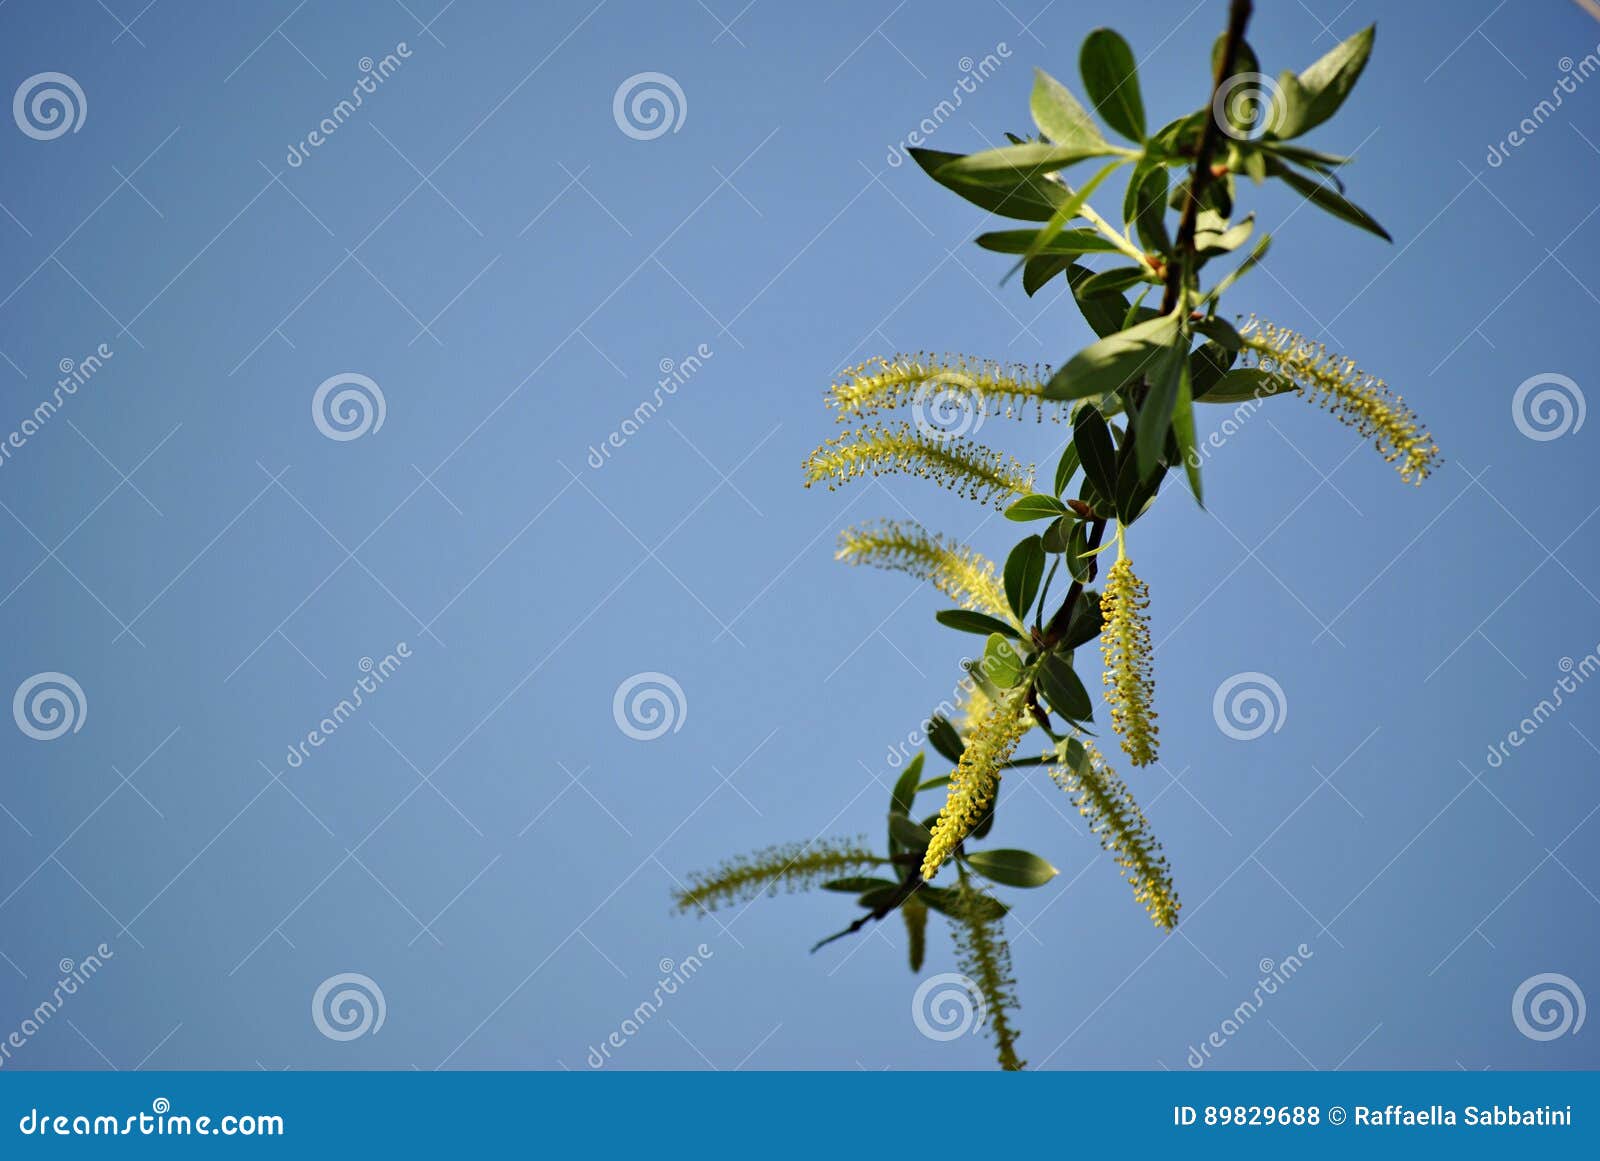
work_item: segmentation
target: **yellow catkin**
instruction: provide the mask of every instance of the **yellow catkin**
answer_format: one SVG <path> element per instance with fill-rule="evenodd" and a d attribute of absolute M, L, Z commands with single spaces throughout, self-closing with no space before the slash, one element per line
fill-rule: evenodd
<path fill-rule="evenodd" d="M 1239 329 L 1243 342 L 1242 365 L 1280 373 L 1341 421 L 1372 441 L 1388 462 L 1395 463 L 1403 480 L 1419 484 L 1438 463 L 1439 449 L 1414 412 L 1378 378 L 1362 371 L 1354 360 L 1328 351 L 1326 347 L 1296 332 L 1251 316 Z"/>
<path fill-rule="evenodd" d="M 1087 756 L 1076 769 L 1067 764 L 1052 767 L 1049 775 L 1068 793 L 1105 850 L 1113 853 L 1121 872 L 1131 882 L 1135 897 L 1158 927 L 1169 930 L 1176 926 L 1181 905 L 1172 880 L 1170 866 L 1148 826 L 1146 817 L 1122 779 L 1109 767 L 1093 744 L 1081 739 Z"/>
<path fill-rule="evenodd" d="M 949 783 L 947 800 L 936 822 L 921 870 L 923 880 L 931 880 L 941 865 L 991 809 L 998 791 L 1002 766 L 1009 760 L 1031 723 L 1025 712 L 1026 682 L 1021 682 L 991 706 L 989 712 L 965 740 L 965 748 Z"/>
<path fill-rule="evenodd" d="M 854 564 L 904 572 L 926 581 L 965 608 L 976 610 L 1016 623 L 992 563 L 973 550 L 931 532 L 912 521 L 880 521 L 845 529 L 840 535 L 835 558 Z"/>
<path fill-rule="evenodd" d="M 922 353 L 873 359 L 846 370 L 828 392 L 827 403 L 837 411 L 839 420 L 872 414 L 906 404 L 919 404 L 941 410 L 953 407 L 974 416 L 981 414 L 1002 414 L 1011 418 L 1032 411 L 1042 419 L 1045 410 L 1044 389 L 1052 373 L 1048 367 L 1029 367 L 960 355 L 938 356 Z M 1057 417 L 1064 411 L 1060 405 L 1050 404 Z"/>
<path fill-rule="evenodd" d="M 955 888 L 953 936 L 962 973 L 976 985 L 984 1000 L 984 1024 L 995 1043 L 999 1065 L 1006 1071 L 1021 1071 L 1027 1063 L 1017 1055 L 1016 1042 L 1020 1034 L 1013 1025 L 1012 1016 L 1020 1006 L 1017 999 L 1008 943 L 1003 934 L 1003 916 L 994 905 L 994 900 L 967 881 Z"/>
<path fill-rule="evenodd" d="M 1113 727 L 1121 737 L 1123 748 L 1135 766 L 1146 766 L 1155 760 L 1159 730 L 1154 721 L 1157 715 L 1153 708 L 1154 684 L 1151 664 L 1148 620 L 1144 612 L 1148 604 L 1148 587 L 1137 577 L 1127 556 L 1120 556 L 1110 570 L 1100 600 L 1104 619 L 1100 645 L 1105 662 L 1104 695 L 1110 707 Z"/>
<path fill-rule="evenodd" d="M 1032 490 L 1032 468 L 968 438 L 925 433 L 909 423 L 892 427 L 874 425 L 848 431 L 817 448 L 805 462 L 805 486 L 826 481 L 830 490 L 861 476 L 900 472 L 921 476 L 972 499 L 1000 508 Z"/>
<path fill-rule="evenodd" d="M 753 898 L 765 892 L 776 892 L 779 887 L 794 890 L 813 885 L 821 880 L 845 876 L 875 867 L 886 862 L 859 841 L 831 839 L 773 846 L 746 856 L 731 859 L 709 872 L 697 876 L 673 894 L 680 910 L 716 910 L 718 906 Z"/>

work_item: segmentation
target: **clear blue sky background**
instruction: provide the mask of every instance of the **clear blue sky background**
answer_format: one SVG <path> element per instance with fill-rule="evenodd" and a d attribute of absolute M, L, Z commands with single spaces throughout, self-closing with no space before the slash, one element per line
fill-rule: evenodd
<path fill-rule="evenodd" d="M 615 1055 L 615 1067 L 987 1067 L 988 1045 L 920 1036 L 898 925 L 808 956 L 809 943 L 852 917 L 846 897 L 790 896 L 700 920 L 670 914 L 673 881 L 736 851 L 823 834 L 881 836 L 890 746 L 950 691 L 965 641 L 933 625 L 934 593 L 830 561 L 834 530 L 869 515 L 912 515 L 999 554 L 1014 529 L 915 479 L 807 493 L 799 463 L 833 428 L 820 394 L 843 364 L 919 347 L 1051 363 L 1084 345 L 1089 332 L 1057 289 L 1030 301 L 969 238 L 994 224 L 887 153 L 957 86 L 963 58 L 1011 54 L 930 143 L 962 152 L 1023 130 L 1033 65 L 1074 84 L 1082 34 L 1109 21 L 1135 45 L 1153 124 L 1198 105 L 1223 4 L 1209 3 L 695 3 L 257 5 L 15 0 L 0 11 L 0 70 L 7 94 L 36 72 L 71 74 L 88 100 L 81 130 L 46 142 L 0 124 L 0 431 L 11 432 L 50 392 L 58 364 L 108 344 L 113 358 L 0 468 L 0 693 L 49 670 L 71 674 L 88 700 L 83 729 L 48 743 L 0 730 L 0 1035 L 51 994 L 59 967 L 105 942 L 115 956 L 6 1067 L 585 1067 L 585 1055 L 654 991 L 661 964 L 708 946 L 704 970 Z M 1370 20 L 1380 23 L 1373 63 L 1344 113 L 1310 142 L 1358 154 L 1350 189 L 1395 235 L 1392 247 L 1334 222 L 1279 188 L 1244 193 L 1277 242 L 1232 305 L 1311 332 L 1387 377 L 1429 421 L 1449 463 L 1415 490 L 1329 417 L 1290 398 L 1257 415 L 1210 460 L 1206 515 L 1174 487 L 1133 540 L 1151 595 L 1165 764 L 1131 779 L 1170 855 L 1187 908 L 1177 935 L 1157 935 L 1059 792 L 1040 777 L 1008 779 L 998 833 L 1053 859 L 1062 876 L 1017 902 L 1011 927 L 1026 1057 L 1044 1067 L 1174 1068 L 1252 992 L 1262 963 L 1310 947 L 1304 970 L 1215 1056 L 1218 1067 L 1568 1067 L 1600 1064 L 1595 1027 L 1542 1044 L 1517 1033 L 1510 998 L 1525 978 L 1558 971 L 1598 998 L 1600 685 L 1587 685 L 1497 770 L 1485 755 L 1598 641 L 1593 420 L 1555 440 L 1527 439 L 1513 421 L 1512 394 L 1532 375 L 1563 374 L 1594 397 L 1600 80 L 1589 80 L 1497 168 L 1486 156 L 1600 40 L 1600 23 L 1579 4 L 1309 2 L 1261 4 L 1251 37 L 1268 72 L 1301 67 Z M 318 984 L 341 971 L 371 976 L 387 1003 L 382 1031 L 346 1043 L 320 1036 L 308 1010 Z M 1287 701 L 1282 728 L 1250 743 L 1225 737 L 1211 716 L 1218 684 L 1245 670 L 1272 674 Z M 342 371 L 371 376 L 387 401 L 384 426 L 354 441 L 327 440 L 312 421 L 312 392 Z M 683 690 L 682 728 L 648 743 L 624 736 L 611 716 L 617 686 L 640 671 L 668 673 Z M 637 141 L 612 119 L 617 86 L 645 70 L 674 77 L 688 109 L 677 132 Z M 297 769 L 286 754 L 398 642 L 412 652 L 359 714 Z M 654 391 L 659 366 L 705 344 L 713 356 L 601 469 L 587 455 Z M 286 153 L 400 41 L 412 55 L 302 166 Z M 1061 430 L 993 418 L 983 433 L 1050 465 Z M 934 931 L 925 975 L 953 968 L 949 941 Z"/>

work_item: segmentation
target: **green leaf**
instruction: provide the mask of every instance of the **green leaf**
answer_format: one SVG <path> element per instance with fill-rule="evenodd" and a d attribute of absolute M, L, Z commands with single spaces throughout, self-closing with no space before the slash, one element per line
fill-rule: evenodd
<path fill-rule="evenodd" d="M 914 800 L 924 764 L 924 756 L 920 751 L 908 764 L 895 784 L 891 796 L 890 812 L 907 816 Z"/>
<path fill-rule="evenodd" d="M 1341 106 L 1364 70 L 1372 49 L 1375 35 L 1375 26 L 1370 25 L 1337 46 L 1299 74 L 1298 81 L 1308 100 L 1295 132 L 1286 136 L 1302 134 L 1329 119 Z"/>
<path fill-rule="evenodd" d="M 905 816 L 896 814 L 888 816 L 890 831 L 895 840 L 912 852 L 925 851 L 931 840 L 931 834 L 925 826 Z"/>
<path fill-rule="evenodd" d="M 1098 147 L 1030 142 L 1002 147 L 960 157 L 945 164 L 935 177 L 945 179 L 980 182 L 985 184 L 1011 186 L 1024 179 L 1039 178 L 1091 157 L 1104 156 L 1117 150 L 1102 141 Z"/>
<path fill-rule="evenodd" d="M 917 788 L 919 792 L 934 789 L 947 788 L 950 781 L 950 775 L 944 775 L 942 776 L 928 780 L 920 784 Z"/>
<path fill-rule="evenodd" d="M 978 611 L 962 609 L 939 610 L 935 615 L 936 620 L 943 625 L 960 631 L 980 634 L 986 636 L 992 633 L 999 633 L 1014 637 L 1018 635 L 1018 631 L 1008 623 L 1000 619 Z"/>
<path fill-rule="evenodd" d="M 927 730 L 928 740 L 939 754 L 953 763 L 959 763 L 965 747 L 959 733 L 947 719 L 939 715 L 933 715 L 928 719 Z"/>
<path fill-rule="evenodd" d="M 1199 398 L 1209 391 L 1232 366 L 1236 360 L 1236 353 L 1214 342 L 1203 342 L 1189 358 L 1191 386 L 1195 398 Z"/>
<path fill-rule="evenodd" d="M 1024 178 L 1009 186 L 966 178 L 942 172 L 952 161 L 959 160 L 963 155 L 911 147 L 908 151 L 921 168 L 942 185 L 984 210 L 1008 218 L 1042 222 L 1050 219 L 1059 205 L 1071 196 L 1060 184 L 1041 176 Z"/>
<path fill-rule="evenodd" d="M 964 901 L 957 890 L 937 888 L 930 885 L 925 885 L 918 889 L 917 894 L 929 908 L 954 919 L 961 919 L 972 916 L 985 921 L 993 921 L 1003 918 L 1009 909 L 1005 904 L 987 893 L 970 891 Z M 964 902 L 966 910 L 962 910 Z"/>
<path fill-rule="evenodd" d="M 1098 410 L 1084 405 L 1074 418 L 1073 444 L 1077 449 L 1085 474 L 1086 480 L 1101 497 L 1109 498 L 1115 495 L 1115 452 L 1108 427 Z"/>
<path fill-rule="evenodd" d="M 1155 370 L 1161 355 L 1170 349 L 1179 329 L 1176 314 L 1153 318 L 1100 340 L 1081 351 L 1057 371 L 1046 386 L 1044 398 L 1057 400 L 1084 398 L 1109 392 Z"/>
<path fill-rule="evenodd" d="M 1065 491 L 1072 477 L 1080 466 L 1078 451 L 1075 445 L 1069 442 L 1058 461 L 1054 482 L 1054 492 L 1058 497 Z"/>
<path fill-rule="evenodd" d="M 1061 231 L 1040 247 L 1039 254 L 1071 256 L 1087 253 L 1115 252 L 1116 245 L 1098 232 L 1090 229 L 1072 229 Z M 1013 254 L 1027 254 L 1043 232 L 1043 230 L 1016 229 L 984 233 L 975 239 L 977 245 L 990 251 Z"/>
<path fill-rule="evenodd" d="M 1229 227 L 1223 221 L 1221 229 L 1206 230 L 1197 228 L 1195 241 L 1197 252 L 1203 256 L 1208 256 L 1229 252 L 1236 249 L 1249 239 L 1254 229 L 1254 215 L 1252 214 L 1236 225 Z"/>
<path fill-rule="evenodd" d="M 1146 280 L 1150 268 L 1140 265 L 1114 267 L 1098 273 L 1083 281 L 1077 290 L 1085 299 L 1111 293 L 1119 294 L 1123 291 Z"/>
<path fill-rule="evenodd" d="M 983 657 L 984 671 L 991 681 L 1002 688 L 1010 688 L 1016 685 L 1022 674 L 1022 661 L 1004 635 L 994 632 L 987 640 Z"/>
<path fill-rule="evenodd" d="M 1147 171 L 1141 180 L 1139 190 L 1133 197 L 1135 212 L 1132 219 L 1142 245 L 1147 252 L 1166 253 L 1171 252 L 1172 244 L 1165 223 L 1165 205 L 1169 182 L 1165 167 L 1155 167 Z"/>
<path fill-rule="evenodd" d="M 1097 150 L 1103 154 L 1118 150 L 1109 144 L 1082 106 L 1065 87 L 1042 70 L 1035 69 L 1035 81 L 1030 100 L 1030 109 L 1035 123 L 1043 134 L 1057 146 L 1081 150 Z"/>
<path fill-rule="evenodd" d="M 1249 137 L 1260 117 L 1259 101 L 1252 99 L 1241 99 L 1224 101 L 1223 113 L 1233 133 L 1229 136 Z M 1240 41 L 1236 47 L 1234 58 L 1231 63 L 1228 80 L 1224 82 L 1223 91 L 1230 94 L 1245 91 L 1243 85 L 1236 86 L 1231 83 L 1236 76 L 1260 75 L 1260 64 L 1252 47 L 1246 42 Z M 1228 38 L 1220 34 L 1213 44 L 1211 56 L 1211 69 L 1213 76 L 1221 66 L 1221 55 Z"/>
<path fill-rule="evenodd" d="M 1251 269 L 1263 260 L 1270 247 L 1271 235 L 1263 235 L 1251 253 L 1240 265 L 1220 279 L 1207 295 L 1207 299 L 1214 301 Z"/>
<path fill-rule="evenodd" d="M 1084 282 L 1093 276 L 1095 272 L 1087 267 L 1075 264 L 1068 267 L 1067 276 L 1073 292 L 1074 299 L 1085 319 L 1098 336 L 1105 337 L 1125 329 L 1124 319 L 1128 310 L 1127 300 L 1122 295 L 1104 294 L 1093 297 L 1083 297 L 1078 290 Z"/>
<path fill-rule="evenodd" d="M 892 884 L 888 887 L 879 887 L 865 892 L 859 896 L 857 901 L 860 906 L 869 910 L 876 911 L 893 905 L 901 889 L 898 884 Z"/>
<path fill-rule="evenodd" d="M 1132 525 L 1146 510 L 1158 492 L 1165 474 L 1165 466 L 1158 464 L 1154 469 L 1147 472 L 1140 467 L 1137 449 L 1140 441 L 1136 441 L 1132 449 L 1125 444 L 1120 453 L 1115 507 L 1118 520 L 1125 526 Z"/>
<path fill-rule="evenodd" d="M 1009 602 L 1019 621 L 1025 621 L 1037 593 L 1045 562 L 1045 556 L 1040 536 L 1032 535 L 1019 542 L 1008 556 L 1003 571 L 1003 584 Z"/>
<path fill-rule="evenodd" d="M 1092 717 L 1092 704 L 1088 693 L 1072 666 L 1062 654 L 1053 652 L 1044 656 L 1038 671 L 1037 684 L 1053 712 L 1071 721 L 1084 721 Z"/>
<path fill-rule="evenodd" d="M 821 889 L 843 893 L 856 894 L 886 887 L 894 888 L 899 885 L 887 879 L 863 876 L 851 876 L 837 879 L 821 884 Z"/>
<path fill-rule="evenodd" d="M 1183 461 L 1188 482 L 1197 504 L 1204 508 L 1202 483 L 1200 470 L 1201 462 L 1195 451 L 1195 429 L 1192 406 L 1191 385 L 1187 359 L 1181 363 L 1178 395 L 1171 422 L 1171 428 L 1175 437 L 1179 454 Z"/>
<path fill-rule="evenodd" d="M 1066 514 L 1053 522 L 1041 536 L 1042 544 L 1047 554 L 1056 554 L 1066 552 L 1070 535 L 1075 523 L 1075 517 Z"/>
<path fill-rule="evenodd" d="M 1060 255 L 1049 255 L 1029 260 L 1024 264 L 1023 285 L 1026 294 L 1031 297 L 1058 274 L 1072 266 L 1070 256 Z"/>
<path fill-rule="evenodd" d="M 1186 364 L 1188 353 L 1188 335 L 1180 328 L 1174 328 L 1169 344 L 1155 361 L 1147 376 L 1149 388 L 1137 414 L 1135 448 L 1140 479 L 1147 477 L 1154 471 L 1165 443 L 1179 389 L 1179 381 Z"/>
<path fill-rule="evenodd" d="M 1279 178 L 1315 205 L 1329 213 L 1391 242 L 1392 238 L 1382 226 L 1365 211 L 1331 187 L 1306 176 L 1273 159 L 1268 159 L 1267 166 L 1268 174 Z"/>
<path fill-rule="evenodd" d="M 1099 636 L 1103 628 L 1103 617 L 1099 592 L 1087 589 L 1082 592 L 1073 612 L 1059 646 L 1060 651 L 1068 652 Z"/>
<path fill-rule="evenodd" d="M 911 972 L 915 974 L 921 971 L 925 956 L 928 907 L 914 894 L 905 900 L 900 909 L 907 931 L 908 958 Z"/>
<path fill-rule="evenodd" d="M 997 883 L 1018 888 L 1033 888 L 1045 885 L 1058 874 L 1058 870 L 1042 858 L 1027 851 L 1015 849 L 994 849 L 974 852 L 966 856 L 966 861 L 974 871 Z"/>
<path fill-rule="evenodd" d="M 1303 131 L 1304 121 L 1311 103 L 1311 96 L 1305 91 L 1296 74 L 1286 71 L 1280 74 L 1266 114 L 1263 140 L 1284 139 L 1296 136 Z"/>
<path fill-rule="evenodd" d="M 1242 338 L 1234 327 L 1225 320 L 1217 317 L 1199 319 L 1190 324 L 1194 329 L 1229 351 L 1236 352 L 1242 348 L 1243 344 Z"/>
<path fill-rule="evenodd" d="M 1024 263 L 1043 253 L 1068 222 L 1079 215 L 1083 206 L 1091 194 L 1120 166 L 1125 163 L 1125 159 L 1119 159 L 1104 166 L 1086 183 L 1071 193 L 1069 199 L 1061 205 L 1027 250 L 1023 259 Z"/>
<path fill-rule="evenodd" d="M 1033 493 L 1022 497 L 1007 508 L 1004 514 L 1008 519 L 1018 522 L 1027 522 L 1040 519 L 1053 519 L 1068 510 L 1055 496 Z"/>
<path fill-rule="evenodd" d="M 1109 27 L 1093 30 L 1084 41 L 1080 55 L 1080 71 L 1091 102 L 1104 121 L 1122 135 L 1136 141 L 1142 141 L 1145 134 L 1145 120 L 1134 54 L 1125 40 Z"/>
<path fill-rule="evenodd" d="M 1235 403 L 1251 399 L 1263 399 L 1277 394 L 1295 390 L 1295 384 L 1283 375 L 1255 368 L 1240 368 L 1229 371 L 1220 377 L 1197 401 L 1207 403 Z"/>
<path fill-rule="evenodd" d="M 1067 545 L 1064 556 L 1070 574 L 1076 581 L 1087 582 L 1093 558 L 1088 555 L 1087 533 L 1087 523 L 1077 521 L 1068 531 Z"/>

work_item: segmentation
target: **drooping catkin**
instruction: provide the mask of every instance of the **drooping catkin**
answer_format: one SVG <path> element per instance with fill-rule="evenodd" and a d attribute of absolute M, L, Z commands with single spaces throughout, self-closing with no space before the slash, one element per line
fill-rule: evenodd
<path fill-rule="evenodd" d="M 1169 930 L 1176 926 L 1181 905 L 1173 883 L 1170 865 L 1150 829 L 1145 815 L 1123 780 L 1109 767 L 1096 747 L 1086 739 L 1079 739 L 1086 753 L 1077 765 L 1066 761 L 1051 768 L 1050 777 L 1069 795 L 1105 849 L 1113 854 L 1122 874 L 1131 882 L 1135 897 L 1158 927 Z"/>
<path fill-rule="evenodd" d="M 848 563 L 904 572 L 926 581 L 962 606 L 1015 622 L 992 563 L 977 552 L 930 531 L 913 521 L 877 521 L 845 529 L 839 536 L 836 558 Z"/>
<path fill-rule="evenodd" d="M 946 802 L 935 824 L 921 869 L 922 879 L 931 881 L 941 865 L 992 808 L 999 788 L 1001 770 L 1032 725 L 1024 710 L 1028 682 L 1020 682 L 991 705 L 988 713 L 966 739 L 965 749 L 950 780 Z"/>
<path fill-rule="evenodd" d="M 837 411 L 840 422 L 908 404 L 936 412 L 961 411 L 968 422 L 975 425 L 980 415 L 997 414 L 1020 416 L 1031 410 L 1042 419 L 1045 410 L 1044 389 L 1052 373 L 1048 367 L 1029 367 L 960 355 L 939 356 L 922 353 L 872 359 L 845 371 L 829 390 L 826 402 Z M 1050 404 L 1058 414 L 1063 406 Z"/>
<path fill-rule="evenodd" d="M 1001 508 L 1032 489 L 1033 470 L 1013 458 L 965 437 L 939 435 L 922 431 L 910 423 L 896 426 L 871 425 L 846 432 L 820 445 L 805 461 L 806 487 L 826 481 L 830 490 L 857 477 L 897 472 L 921 476 L 971 499 Z"/>
<path fill-rule="evenodd" d="M 1251 316 L 1238 330 L 1243 342 L 1242 365 L 1280 373 L 1294 383 L 1301 393 L 1313 399 L 1341 421 L 1372 440 L 1388 462 L 1395 463 L 1403 480 L 1419 484 L 1438 462 L 1439 449 L 1418 418 L 1401 397 L 1391 392 L 1385 381 L 1361 370 L 1353 359 L 1330 352 L 1325 346 L 1291 330 Z"/>
<path fill-rule="evenodd" d="M 1121 554 L 1109 572 L 1100 598 L 1103 621 L 1101 648 L 1105 663 L 1104 696 L 1110 707 L 1113 727 L 1120 736 L 1123 748 L 1135 766 L 1146 766 L 1156 759 L 1158 728 L 1153 707 L 1154 683 L 1147 615 L 1148 589 L 1135 573 L 1127 557 Z"/>

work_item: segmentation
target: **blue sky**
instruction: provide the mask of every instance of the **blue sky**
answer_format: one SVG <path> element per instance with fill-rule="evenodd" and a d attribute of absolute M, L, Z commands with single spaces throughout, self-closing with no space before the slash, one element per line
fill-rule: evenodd
<path fill-rule="evenodd" d="M 105 967 L 5 1067 L 577 1068 L 691 954 L 704 964 L 606 1067 L 986 1068 L 983 1039 L 928 1040 L 909 1014 L 919 980 L 955 966 L 941 931 L 916 977 L 895 924 L 808 956 L 810 943 L 851 918 L 848 898 L 797 894 L 698 921 L 670 913 L 672 884 L 726 855 L 784 840 L 881 833 L 891 747 L 952 689 L 966 642 L 933 624 L 941 599 L 897 576 L 842 569 L 830 559 L 836 529 L 869 516 L 912 516 L 998 555 L 1015 527 L 914 479 L 805 491 L 799 463 L 834 427 L 820 396 L 843 365 L 919 348 L 1057 364 L 1090 336 L 1057 287 L 1030 301 L 970 239 L 994 223 L 889 154 L 987 54 L 1002 60 L 928 143 L 965 152 L 1025 131 L 1033 66 L 1073 85 L 1081 36 L 1111 22 L 1133 43 L 1153 124 L 1198 106 L 1223 5 L 912 4 L 666 4 L 186 6 L 16 0 L 0 11 L 5 83 L 59 71 L 80 87 L 76 129 L 43 141 L 8 123 L 0 137 L 0 432 L 19 430 L 71 361 L 112 353 L 0 467 L 0 616 L 7 691 L 54 672 L 77 682 L 79 728 L 47 742 L 0 729 L 0 1032 L 10 1032 L 103 942 Z M 1579 3 L 1310 3 L 1260 6 L 1250 37 L 1268 73 L 1300 67 L 1375 19 L 1377 50 L 1346 110 L 1310 144 L 1356 155 L 1349 189 L 1395 236 L 1385 246 L 1275 188 L 1245 192 L 1275 246 L 1230 305 L 1306 331 L 1382 375 L 1428 420 L 1448 462 L 1417 490 L 1325 414 L 1287 398 L 1253 416 L 1207 463 L 1207 512 L 1173 487 L 1130 540 L 1151 591 L 1164 764 L 1130 778 L 1170 856 L 1186 906 L 1177 934 L 1156 934 L 1059 792 L 1041 777 L 1007 779 L 999 832 L 1062 869 L 1048 888 L 1011 895 L 1024 1055 L 1041 1067 L 1174 1068 L 1303 943 L 1305 968 L 1215 1055 L 1214 1067 L 1570 1067 L 1597 1065 L 1593 1034 L 1531 1040 L 1511 1017 L 1518 985 L 1547 972 L 1597 994 L 1597 698 L 1584 684 L 1497 767 L 1486 756 L 1600 641 L 1592 425 L 1576 421 L 1592 382 L 1600 83 L 1586 78 L 1548 116 L 1535 110 L 1600 42 L 1600 22 Z M 384 997 L 382 1028 L 348 1041 L 323 1036 L 308 1010 L 321 983 L 358 972 Z M 1279 729 L 1247 742 L 1217 728 L 1212 697 L 1231 676 L 1258 671 L 1282 688 Z M 676 729 L 641 741 L 613 720 L 616 690 L 641 672 L 668 675 Z M 613 100 L 641 72 L 672 78 L 673 129 L 623 131 Z M 318 385 L 344 375 L 385 410 L 359 438 L 312 417 Z M 1064 437 L 1055 425 L 990 419 L 983 434 L 1050 466 Z M 600 468 L 588 458 L 691 355 L 699 363 Z M 360 712 L 293 766 L 287 755 L 368 672 Z M 1519 386 L 1567 401 L 1563 435 L 1515 421 Z M 362 81 L 364 57 L 385 77 L 322 143 L 289 155 Z"/>

